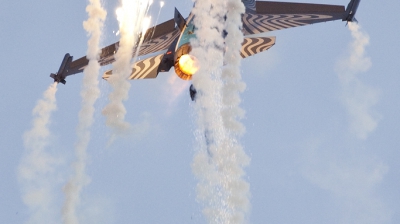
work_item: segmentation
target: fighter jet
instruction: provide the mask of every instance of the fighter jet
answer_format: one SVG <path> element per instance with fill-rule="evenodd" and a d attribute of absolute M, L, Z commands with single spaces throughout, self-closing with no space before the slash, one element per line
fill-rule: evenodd
<path fill-rule="evenodd" d="M 266 32 L 285 29 L 317 23 L 339 20 L 350 22 L 356 21 L 355 14 L 361 0 L 351 0 L 346 9 L 345 6 L 337 5 L 281 2 L 246 0 L 242 0 L 246 8 L 245 12 L 242 16 L 243 25 L 242 30 L 244 37 L 241 52 L 242 59 L 267 50 L 275 44 L 276 37 L 250 37 L 250 35 L 268 33 Z M 141 56 L 146 59 L 138 61 L 133 64 L 132 72 L 129 79 L 145 79 L 156 78 L 160 72 L 168 72 L 173 66 L 177 76 L 184 80 L 191 80 L 198 68 L 193 67 L 195 58 L 190 54 L 191 50 L 190 39 L 196 38 L 195 26 L 193 20 L 194 16 L 192 13 L 185 19 L 175 7 L 174 18 L 150 28 L 144 33 L 143 42 L 139 49 L 135 48 L 133 52 L 138 52 L 138 56 Z M 50 75 L 56 82 L 65 84 L 65 78 L 70 75 L 81 73 L 88 64 L 86 56 L 80 58 L 72 62 L 72 56 L 66 54 L 57 74 Z M 108 65 L 115 61 L 114 55 L 118 51 L 119 41 L 102 49 L 100 56 L 99 62 L 101 66 Z M 191 85 L 190 92 L 193 101 L 196 95 L 196 89 Z M 104 73 L 103 78 L 108 79 L 112 74 L 112 69 Z M 157 52 L 161 52 L 160 54 L 153 56 Z"/>

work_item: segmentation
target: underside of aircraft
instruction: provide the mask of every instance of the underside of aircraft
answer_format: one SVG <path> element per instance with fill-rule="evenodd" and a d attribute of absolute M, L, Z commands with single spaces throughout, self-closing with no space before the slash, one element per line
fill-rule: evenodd
<path fill-rule="evenodd" d="M 242 16 L 242 31 L 244 35 L 241 52 L 242 59 L 267 50 L 275 44 L 276 37 L 251 37 L 251 35 L 264 33 L 317 23 L 339 20 L 350 22 L 357 21 L 354 16 L 361 0 L 351 0 L 347 7 L 338 5 L 315 4 L 246 0 L 242 0 L 246 8 L 246 12 Z M 185 19 L 175 8 L 174 18 L 150 28 L 145 33 L 140 49 L 133 49 L 133 52 L 138 52 L 137 56 L 141 56 L 145 59 L 133 63 L 132 72 L 129 79 L 147 79 L 156 78 L 160 72 L 167 72 L 174 66 L 175 72 L 181 79 L 190 80 L 195 72 L 182 66 L 192 59 L 189 54 L 191 50 L 190 39 L 195 37 L 195 28 L 193 22 L 193 15 L 191 14 Z M 73 57 L 66 53 L 64 58 L 57 74 L 49 75 L 57 82 L 66 83 L 65 78 L 70 75 L 81 73 L 88 64 L 88 60 L 85 56 L 73 61 Z M 115 61 L 114 55 L 118 51 L 119 41 L 101 49 L 99 62 L 101 66 L 109 65 Z M 112 69 L 104 73 L 103 78 L 108 79 L 112 74 Z"/>

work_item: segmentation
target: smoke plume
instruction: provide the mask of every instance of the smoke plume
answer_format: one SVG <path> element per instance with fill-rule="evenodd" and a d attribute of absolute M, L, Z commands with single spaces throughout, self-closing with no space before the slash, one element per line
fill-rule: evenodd
<path fill-rule="evenodd" d="M 365 55 L 366 46 L 369 45 L 369 36 L 364 32 L 362 32 L 360 26 L 355 23 L 348 23 L 353 39 L 349 51 L 351 56 L 339 62 L 338 67 L 338 76 L 343 88 L 342 99 L 344 104 L 348 111 L 350 122 L 350 129 L 359 139 L 366 139 L 369 134 L 377 127 L 380 117 L 372 111 L 372 107 L 378 103 L 379 95 L 379 90 L 365 84 L 358 78 L 359 74 L 368 71 L 372 64 L 370 58 Z"/>
<path fill-rule="evenodd" d="M 25 149 L 24 154 L 18 169 L 18 177 L 22 187 L 22 198 L 24 203 L 29 207 L 30 217 L 27 223 L 57 223 L 57 212 L 54 208 L 54 203 L 53 199 L 55 194 L 54 189 L 55 181 L 54 172 L 58 163 L 57 159 L 45 150 L 49 143 L 50 133 L 49 128 L 50 120 L 52 112 L 56 110 L 56 100 L 55 96 L 57 89 L 57 83 L 54 83 L 45 91 L 41 100 L 39 100 L 33 111 L 33 119 L 32 128 L 23 135 Z"/>
<path fill-rule="evenodd" d="M 106 117 L 106 124 L 113 129 L 114 134 L 122 134 L 127 132 L 131 125 L 125 121 L 126 109 L 122 102 L 128 100 L 128 93 L 131 85 L 128 80 L 132 70 L 131 63 L 132 56 L 134 55 L 133 49 L 138 43 L 139 34 L 142 30 L 143 27 L 142 22 L 149 8 L 150 4 L 150 0 L 122 0 L 122 7 L 117 9 L 117 18 L 119 22 L 120 38 L 119 47 L 117 52 L 115 55 L 115 61 L 112 65 L 113 69 L 113 75 L 108 80 L 113 89 L 109 96 L 110 103 L 104 108 L 103 113 Z"/>
<path fill-rule="evenodd" d="M 327 141 L 326 139 L 314 139 L 307 142 L 307 148 L 304 152 L 302 160 L 304 165 L 303 170 L 303 174 L 309 181 L 330 194 L 334 199 L 332 205 L 332 214 L 338 219 L 337 223 L 363 223 L 367 224 L 380 223 L 390 223 L 392 212 L 379 193 L 384 188 L 383 181 L 389 171 L 389 166 L 376 156 L 369 154 L 365 147 L 358 147 L 351 146 L 351 148 L 343 147 L 336 147 L 334 142 Z"/>
<path fill-rule="evenodd" d="M 240 77 L 240 52 L 243 35 L 241 31 L 241 15 L 244 11 L 244 6 L 240 0 L 221 1 L 199 0 L 196 4 L 193 12 L 195 16 L 194 20 L 197 39 L 192 39 L 191 43 L 193 48 L 191 54 L 197 58 L 201 67 L 193 77 L 193 83 L 198 93 L 196 99 L 195 109 L 198 117 L 198 129 L 195 134 L 199 144 L 192 167 L 195 174 L 199 180 L 197 188 L 198 200 L 204 204 L 203 212 L 210 223 L 243 223 L 246 219 L 246 214 L 249 209 L 249 185 L 243 178 L 244 174 L 243 166 L 249 164 L 249 160 L 237 138 L 246 131 L 239 120 L 244 115 L 244 111 L 239 107 L 240 101 L 239 93 L 243 91 L 245 86 Z M 223 38 L 224 29 L 227 33 L 226 39 Z"/>
<path fill-rule="evenodd" d="M 159 4 L 160 7 L 158 12 L 157 17 L 155 21 L 154 25 L 157 25 L 160 14 L 160 13 L 162 9 L 165 4 L 164 1 L 160 1 L 160 6 Z M 153 29 L 152 37 L 154 35 L 155 29 Z"/>
<path fill-rule="evenodd" d="M 248 165 L 250 161 L 239 141 L 239 137 L 245 132 L 245 127 L 240 121 L 244 116 L 244 110 L 240 108 L 239 104 L 241 103 L 240 93 L 244 91 L 246 87 L 245 83 L 241 79 L 240 69 L 241 59 L 240 53 L 243 41 L 242 24 L 241 15 L 245 12 L 245 8 L 241 0 L 227 0 L 227 12 L 225 24 L 225 29 L 227 33 L 225 40 L 226 47 L 224 58 L 226 66 L 222 69 L 222 79 L 224 84 L 222 90 L 222 95 L 223 107 L 222 112 L 223 123 L 227 133 L 224 149 L 226 149 L 225 155 L 220 159 L 225 159 L 226 172 L 223 180 L 229 194 L 229 200 L 228 202 L 233 214 L 229 223 L 243 223 L 250 208 L 249 195 L 249 184 L 243 178 L 245 174 L 243 167 Z"/>
<path fill-rule="evenodd" d="M 87 58 L 89 61 L 88 65 L 84 70 L 84 75 L 81 93 L 82 101 L 82 107 L 79 113 L 79 122 L 77 128 L 77 133 L 78 139 L 75 148 L 76 160 L 73 164 L 73 168 L 74 172 L 68 183 L 64 186 L 65 200 L 62 211 L 63 221 L 67 224 L 75 224 L 79 223 L 78 219 L 77 210 L 81 200 L 80 195 L 83 187 L 89 183 L 89 177 L 85 174 L 87 155 L 86 151 L 90 140 L 90 128 L 94 121 L 94 105 L 100 94 L 98 77 L 100 66 L 98 61 L 100 50 L 99 44 L 103 26 L 107 13 L 102 7 L 100 0 L 90 0 L 89 4 L 86 9 L 89 16 L 88 20 L 82 24 L 90 37 L 88 43 Z"/>

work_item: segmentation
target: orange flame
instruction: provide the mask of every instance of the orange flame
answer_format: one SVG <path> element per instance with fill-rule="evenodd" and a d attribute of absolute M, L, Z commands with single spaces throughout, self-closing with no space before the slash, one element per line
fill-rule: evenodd
<path fill-rule="evenodd" d="M 179 67 L 181 71 L 189 75 L 192 75 L 198 71 L 199 67 L 195 57 L 191 55 L 187 54 L 183 54 L 179 59 Z"/>

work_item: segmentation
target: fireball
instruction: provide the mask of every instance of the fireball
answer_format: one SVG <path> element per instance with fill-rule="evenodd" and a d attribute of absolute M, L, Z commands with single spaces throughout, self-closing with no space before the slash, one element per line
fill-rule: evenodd
<path fill-rule="evenodd" d="M 187 54 L 183 54 L 179 59 L 179 67 L 182 72 L 187 74 L 188 75 L 192 75 L 197 72 L 199 68 L 195 57 L 191 55 Z"/>

